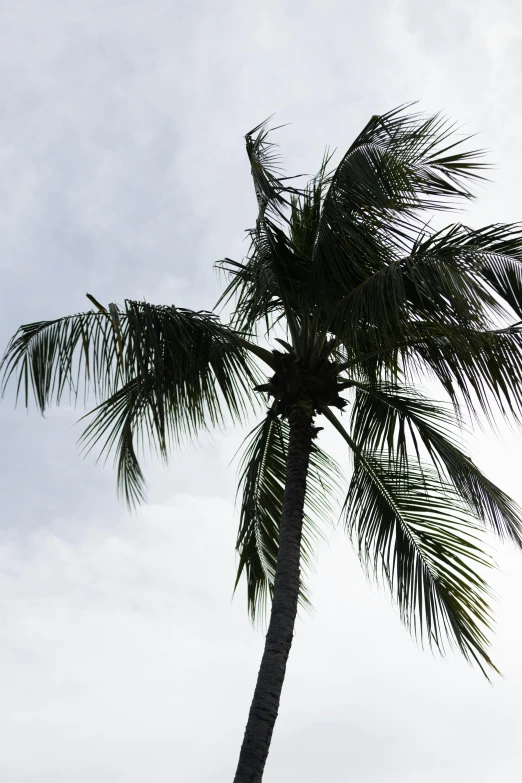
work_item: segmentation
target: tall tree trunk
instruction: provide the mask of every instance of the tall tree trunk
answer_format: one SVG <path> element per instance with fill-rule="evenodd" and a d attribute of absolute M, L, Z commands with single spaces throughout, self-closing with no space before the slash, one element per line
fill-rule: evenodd
<path fill-rule="evenodd" d="M 287 662 L 292 642 L 297 611 L 300 574 L 300 554 L 306 481 L 313 436 L 313 407 L 308 401 L 303 400 L 295 406 L 289 417 L 290 434 L 286 468 L 286 480 L 280 529 L 278 557 L 276 567 L 270 620 L 262 659 L 242 745 L 234 783 L 261 783 L 275 722 L 277 717 Z"/>

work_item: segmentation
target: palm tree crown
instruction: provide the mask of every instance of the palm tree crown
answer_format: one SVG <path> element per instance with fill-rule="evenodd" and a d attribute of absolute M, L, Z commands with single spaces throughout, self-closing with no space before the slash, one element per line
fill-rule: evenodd
<path fill-rule="evenodd" d="M 240 262 L 227 258 L 217 264 L 229 278 L 220 302 L 233 302 L 231 322 L 223 324 L 215 314 L 133 301 L 104 307 L 91 297 L 96 309 L 74 316 L 22 326 L 11 341 L 3 361 L 6 381 L 15 376 L 26 403 L 32 395 L 42 411 L 51 403 L 92 389 L 97 399 L 83 436 L 85 446 L 115 453 L 119 487 L 130 504 L 142 500 L 144 480 L 137 455 L 144 439 L 166 459 L 171 445 L 230 418 L 243 422 L 261 400 L 267 401 L 268 413 L 250 434 L 240 469 L 241 510 L 237 543 L 239 562 L 237 579 L 246 575 L 249 610 L 254 618 L 274 592 L 285 492 L 290 469 L 289 444 L 298 411 L 306 411 L 310 421 L 319 415 L 338 432 L 353 454 L 353 470 L 342 510 L 362 564 L 388 586 L 405 623 L 419 639 L 442 650 L 448 641 L 485 671 L 492 665 L 485 636 L 492 622 L 484 567 L 491 565 L 479 542 L 484 527 L 522 547 L 522 520 L 516 504 L 484 476 L 458 443 L 465 416 L 492 418 L 497 411 L 517 421 L 522 405 L 522 228 L 518 225 L 495 224 L 476 230 L 455 222 L 440 231 L 428 226 L 431 213 L 451 209 L 473 198 L 472 187 L 485 168 L 480 151 L 464 151 L 450 124 L 438 117 L 425 118 L 402 107 L 371 119 L 333 171 L 327 154 L 316 176 L 302 188 L 282 173 L 277 150 L 264 123 L 245 136 L 259 210 L 247 257 Z M 319 446 L 318 427 L 311 428 L 300 564 L 312 557 L 320 519 L 330 514 L 337 475 L 343 472 Z M 422 395 L 418 383 L 424 376 L 438 384 L 442 403 Z M 301 600 L 308 601 L 303 577 L 299 586 Z"/>

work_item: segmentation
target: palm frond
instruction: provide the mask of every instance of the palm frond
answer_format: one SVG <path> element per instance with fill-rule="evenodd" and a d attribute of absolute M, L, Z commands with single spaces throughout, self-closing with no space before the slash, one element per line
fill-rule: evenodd
<path fill-rule="evenodd" d="M 351 312 L 343 301 L 344 322 L 332 307 L 332 321 L 339 322 L 338 334 L 333 342 L 334 352 L 341 371 L 347 371 L 353 377 L 375 382 L 379 380 L 396 381 L 400 374 L 413 383 L 426 374 L 440 383 L 451 401 L 458 416 L 462 418 L 464 408 L 477 419 L 483 414 L 493 424 L 495 410 L 518 421 L 522 411 L 522 329 L 519 323 L 498 328 L 493 328 L 489 296 L 486 291 L 484 311 L 480 315 L 480 307 L 473 315 L 472 296 L 464 296 L 459 307 L 453 307 L 448 295 L 443 296 L 438 308 L 429 303 L 427 290 L 413 308 L 411 295 L 406 294 L 407 285 L 403 271 L 391 265 L 353 293 Z M 516 284 L 517 267 L 513 267 L 511 290 L 514 305 L 519 294 Z M 485 276 L 492 268 L 493 260 L 489 267 L 482 267 Z M 479 296 L 475 281 L 472 289 Z M 465 305 L 466 301 L 471 303 L 468 311 Z M 438 300 L 434 289 L 433 302 Z M 504 304 L 511 306 L 506 297 Z M 496 314 L 501 312 L 502 301 Z"/>
<path fill-rule="evenodd" d="M 107 458 L 114 452 L 114 460 L 117 471 L 117 487 L 119 496 L 123 498 L 129 507 L 133 508 L 141 503 L 145 496 L 146 482 L 137 453 L 146 443 L 166 460 L 167 450 L 172 422 L 171 400 L 164 397 L 161 389 L 156 389 L 151 375 L 146 381 L 143 376 L 131 380 L 83 418 L 91 419 L 79 439 L 86 454 L 99 445 L 99 458 Z"/>
<path fill-rule="evenodd" d="M 474 196 L 468 182 L 482 178 L 480 173 L 487 167 L 481 162 L 484 152 L 479 150 L 466 151 L 461 148 L 468 138 L 454 140 L 455 125 L 439 115 L 425 117 L 418 113 L 409 113 L 411 104 L 398 107 L 382 115 L 373 116 L 349 149 L 343 161 L 335 186 L 342 189 L 344 184 L 349 185 L 346 194 L 354 207 L 364 208 L 369 204 L 377 209 L 408 210 L 447 208 L 453 199 L 469 199 Z"/>
<path fill-rule="evenodd" d="M 278 294 L 276 281 L 272 271 L 270 263 L 263 263 L 256 257 L 255 244 L 251 243 L 252 257 L 247 257 L 241 262 L 226 258 L 216 262 L 215 267 L 226 275 L 228 282 L 216 305 L 216 309 L 230 302 L 234 304 L 233 323 L 237 328 L 250 332 L 256 329 L 260 322 L 264 323 L 267 334 L 272 320 L 284 313 L 283 304 Z"/>
<path fill-rule="evenodd" d="M 335 344 L 341 347 L 346 360 L 355 363 L 366 354 L 383 355 L 387 352 L 394 352 L 396 347 L 406 344 L 419 336 L 421 328 L 432 319 L 438 329 L 465 328 L 484 329 L 492 325 L 490 314 L 500 308 L 490 292 L 484 290 L 484 285 L 462 265 L 451 263 L 432 254 L 419 255 L 390 262 L 369 276 L 336 302 L 332 295 L 329 315 L 325 320 L 326 329 L 335 337 Z"/>
<path fill-rule="evenodd" d="M 374 116 L 352 144 L 336 169 L 325 197 L 314 250 L 312 285 L 341 290 L 347 293 L 373 272 L 407 250 L 422 227 L 421 211 L 449 210 L 453 201 L 473 197 L 468 182 L 477 180 L 485 166 L 481 162 L 482 151 L 462 151 L 459 147 L 464 140 L 453 141 L 454 127 L 439 116 L 425 118 L 420 115 L 408 113 L 409 106 L 402 106 L 383 115 Z"/>
<path fill-rule="evenodd" d="M 422 243 L 416 242 L 415 252 L 435 255 L 444 263 L 457 261 L 468 269 L 482 283 L 485 295 L 484 283 L 494 291 L 500 303 L 511 308 L 518 317 L 522 318 L 522 226 L 518 224 L 494 224 L 478 229 L 472 229 L 458 223 L 434 234 Z"/>
<path fill-rule="evenodd" d="M 344 340 L 348 351 L 361 354 L 405 340 L 418 326 L 432 320 L 436 326 L 490 330 L 497 324 L 512 321 L 511 313 L 522 314 L 522 228 L 518 225 L 494 225 L 475 231 L 457 223 L 437 232 L 425 231 L 418 236 L 406 256 L 396 258 L 372 273 L 336 302 L 332 295 L 328 327 L 340 342 Z"/>
<path fill-rule="evenodd" d="M 387 585 L 398 606 L 402 620 L 418 641 L 425 642 L 443 653 L 448 645 L 456 645 L 466 659 L 477 664 L 487 677 L 487 667 L 497 671 L 487 652 L 487 633 L 493 624 L 489 602 L 491 596 L 481 572 L 493 566 L 492 560 L 485 552 L 480 530 L 454 488 L 442 479 L 440 473 L 418 461 L 406 463 L 383 450 L 371 451 L 355 441 L 329 409 L 324 409 L 323 413 L 341 435 L 353 452 L 354 470 L 344 508 L 347 528 L 355 544 L 364 567 Z"/>
<path fill-rule="evenodd" d="M 296 249 L 283 229 L 272 221 L 263 218 L 250 233 L 251 242 L 249 256 L 241 263 L 226 259 L 216 263 L 217 268 L 226 273 L 230 281 L 218 303 L 220 305 L 231 300 L 235 300 L 235 309 L 233 323 L 236 328 L 250 332 L 256 329 L 260 322 L 264 323 L 267 334 L 275 322 L 283 316 L 293 327 L 299 319 L 299 313 L 303 304 L 302 290 L 303 280 L 307 278 L 307 261 Z"/>
<path fill-rule="evenodd" d="M 485 414 L 488 420 L 493 423 L 495 409 L 518 422 L 522 409 L 522 329 L 518 327 L 499 329 L 480 330 L 457 326 L 447 327 L 443 324 L 427 323 L 413 324 L 411 341 L 406 341 L 400 350 L 402 363 L 410 379 L 426 372 L 440 382 L 451 401 L 457 414 L 461 417 L 462 405 L 475 417 Z"/>
<path fill-rule="evenodd" d="M 289 222 L 288 214 L 292 201 L 303 192 L 288 184 L 288 178 L 282 176 L 277 146 L 267 139 L 274 129 L 268 130 L 265 121 L 246 135 L 246 144 L 259 210 L 255 227 L 248 232 L 251 242 L 248 256 L 241 264 L 227 259 L 217 262 L 216 266 L 231 278 L 217 305 L 236 299 L 236 304 L 233 322 L 236 327 L 250 331 L 256 328 L 258 321 L 264 321 L 267 332 L 271 329 L 273 322 L 283 315 L 295 339 L 298 331 L 296 313 L 299 309 L 300 282 L 306 270 L 305 259 L 293 243 L 289 231 L 285 230 Z"/>
<path fill-rule="evenodd" d="M 268 600 L 271 596 L 278 553 L 280 520 L 282 511 L 286 473 L 286 460 L 289 438 L 289 425 L 269 411 L 267 417 L 252 431 L 240 465 L 240 478 L 238 491 L 241 495 L 240 521 L 236 546 L 239 556 L 239 562 L 235 587 L 244 573 L 246 577 L 248 609 L 253 620 L 263 616 Z M 311 455 L 306 494 L 302 544 L 302 568 L 305 572 L 312 564 L 317 541 L 323 537 L 321 526 L 331 519 L 333 510 L 332 494 L 338 483 L 340 472 L 334 461 L 314 442 Z M 300 589 L 300 601 L 303 606 L 309 606 L 306 588 L 306 576 L 302 575 Z"/>
<path fill-rule="evenodd" d="M 76 399 L 81 390 L 87 391 L 91 388 L 102 398 L 112 393 L 124 381 L 124 371 L 121 361 L 121 351 L 114 323 L 107 311 L 97 312 L 91 311 L 64 318 L 33 323 L 21 326 L 11 340 L 7 348 L 0 367 L 3 372 L 3 392 L 12 377 L 17 375 L 17 397 L 22 394 L 27 407 L 32 396 L 43 414 L 52 402 L 60 404 L 64 393 L 69 393 L 70 399 Z"/>
<path fill-rule="evenodd" d="M 289 235 L 293 245 L 303 256 L 310 260 L 313 254 L 317 237 L 317 233 L 321 218 L 323 202 L 331 179 L 328 168 L 334 154 L 326 150 L 319 170 L 315 176 L 309 181 L 299 194 L 292 195 L 290 200 L 291 208 L 289 219 Z"/>
<path fill-rule="evenodd" d="M 235 420 L 242 421 L 253 404 L 252 388 L 260 380 L 241 336 L 222 324 L 213 314 L 127 300 L 122 310 L 111 304 L 106 312 L 90 312 L 51 321 L 22 326 L 12 340 L 3 359 L 4 385 L 14 376 L 18 378 L 17 391 L 23 393 L 27 405 L 32 392 L 42 412 L 53 402 L 59 403 L 67 390 L 73 402 L 81 392 L 93 391 L 100 404 L 93 412 L 93 417 L 84 436 L 89 447 L 102 441 L 102 454 L 115 447 L 119 466 L 119 484 L 130 503 L 139 497 L 143 483 L 135 452 L 135 436 L 146 434 L 153 448 L 166 458 L 168 446 L 211 426 L 221 425 L 228 414 Z"/>
<path fill-rule="evenodd" d="M 251 173 L 257 198 L 260 217 L 270 217 L 277 220 L 282 219 L 286 222 L 285 212 L 290 204 L 289 198 L 294 194 L 299 194 L 299 190 L 288 184 L 289 179 L 297 179 L 300 177 L 283 177 L 282 159 L 278 151 L 278 145 L 270 140 L 269 135 L 283 126 L 268 128 L 270 117 L 247 133 L 245 137 L 247 154 L 251 167 Z"/>
<path fill-rule="evenodd" d="M 372 386 L 355 382 L 356 394 L 351 417 L 351 434 L 355 442 L 364 444 L 365 449 L 373 452 L 390 453 L 395 463 L 405 466 L 410 465 L 412 452 L 420 462 L 422 448 L 444 482 L 452 484 L 453 488 L 475 517 L 486 524 L 502 539 L 510 540 L 522 548 L 522 513 L 517 504 L 484 475 L 460 446 L 457 425 L 450 407 L 422 397 L 416 389 L 383 384 Z"/>
<path fill-rule="evenodd" d="M 491 630 L 492 616 L 489 606 L 490 594 L 485 581 L 479 573 L 494 564 L 484 553 L 484 545 L 479 536 L 479 529 L 470 521 L 465 508 L 451 486 L 443 483 L 436 472 L 418 464 L 402 466 L 385 454 L 359 451 L 354 458 L 355 468 L 346 501 L 346 522 L 348 531 L 356 543 L 362 564 L 379 578 L 383 578 L 397 603 L 402 620 L 415 637 L 444 653 L 447 642 L 456 645 L 468 660 L 476 663 L 487 676 L 486 666 L 496 671 L 488 652 L 487 631 Z"/>

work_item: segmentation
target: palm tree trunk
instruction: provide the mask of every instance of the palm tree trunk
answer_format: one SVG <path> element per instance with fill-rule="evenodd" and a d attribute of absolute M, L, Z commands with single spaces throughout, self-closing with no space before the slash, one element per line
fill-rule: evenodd
<path fill-rule="evenodd" d="M 300 574 L 300 553 L 306 480 L 313 436 L 313 408 L 309 402 L 304 400 L 295 406 L 289 417 L 290 434 L 286 468 L 286 480 L 280 529 L 278 558 L 276 566 L 271 615 L 262 659 L 242 745 L 234 783 L 261 783 L 273 731 L 278 712 L 281 693 L 289 654 L 292 642 L 297 611 Z"/>

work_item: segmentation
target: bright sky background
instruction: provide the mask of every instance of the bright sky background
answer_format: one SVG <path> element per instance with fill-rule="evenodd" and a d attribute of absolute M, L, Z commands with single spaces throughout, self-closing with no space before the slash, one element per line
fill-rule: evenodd
<path fill-rule="evenodd" d="M 497 166 L 492 181 L 468 217 L 471 224 L 522 219 L 521 179 L 522 10 L 517 0 L 335 2 L 132 0 L 5 0 L 0 5 L 0 187 L 1 345 L 20 324 L 87 309 L 86 291 L 106 303 L 132 297 L 197 309 L 213 306 L 219 287 L 211 262 L 226 255 L 240 258 L 246 249 L 244 230 L 254 222 L 256 209 L 244 147 L 243 134 L 275 111 L 277 123 L 292 123 L 278 133 L 289 173 L 315 172 L 327 144 L 343 152 L 371 115 L 416 98 L 425 112 L 442 110 L 479 135 Z M 167 468 L 151 463 L 149 504 L 132 517 L 116 501 L 113 469 L 79 458 L 77 412 L 64 407 L 43 418 L 14 407 L 10 398 L 0 407 L 2 524 L 0 542 L 0 692 L 1 779 L 7 783 L 227 783 L 232 780 L 264 637 L 249 626 L 242 592 L 231 602 L 235 560 L 234 466 L 229 464 L 242 435 L 236 430 L 187 450 Z M 522 640 L 520 609 L 522 558 L 508 549 L 497 552 L 501 569 L 493 581 L 500 598 L 493 656 L 506 677 L 490 685 L 454 655 L 442 661 L 415 648 L 386 597 L 367 582 L 341 530 L 320 553 L 313 589 L 315 615 L 300 618 L 265 779 L 269 783 L 434 783 L 438 781 L 518 782 L 521 768 Z M 502 430 L 502 437 L 477 433 L 472 456 L 520 502 L 521 437 Z"/>

